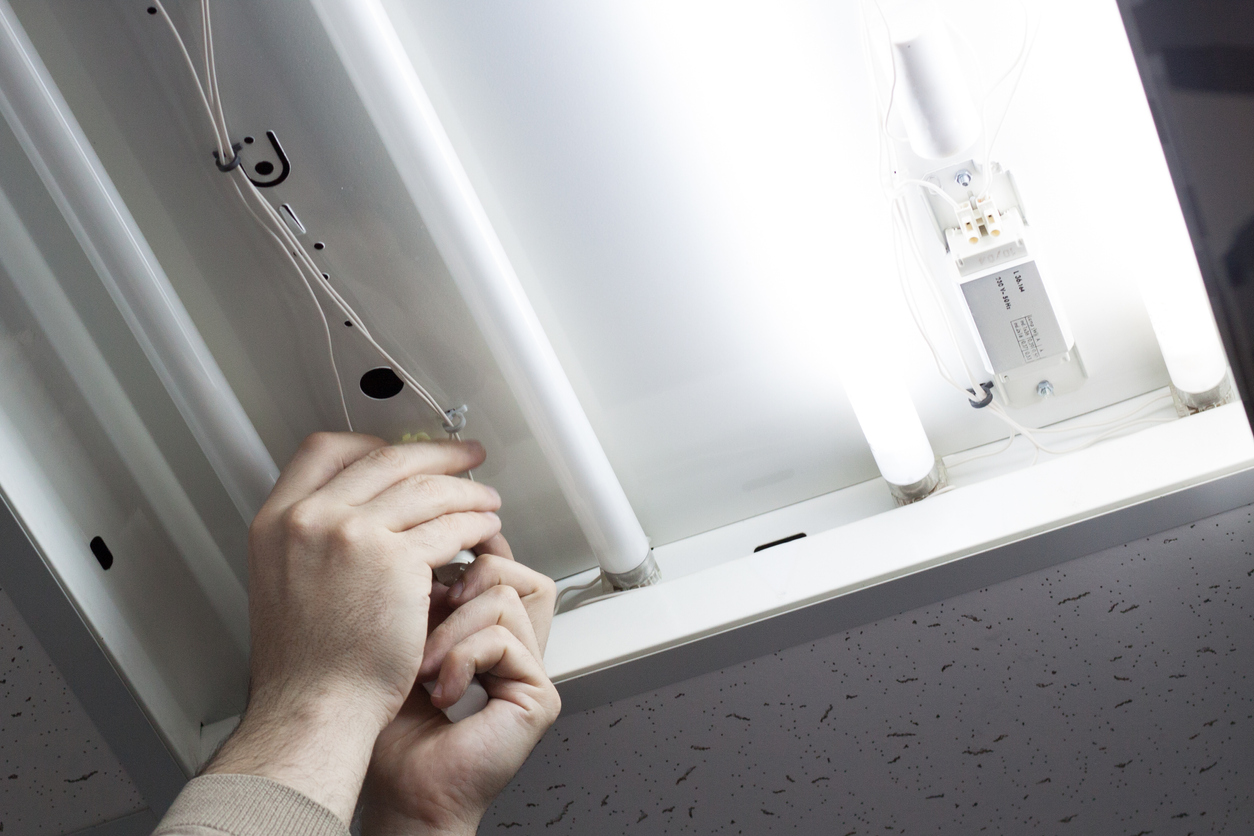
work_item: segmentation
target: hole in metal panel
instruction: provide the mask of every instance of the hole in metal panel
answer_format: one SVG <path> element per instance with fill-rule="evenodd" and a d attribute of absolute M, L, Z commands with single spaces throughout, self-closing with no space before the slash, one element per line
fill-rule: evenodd
<path fill-rule="evenodd" d="M 92 552 L 104 570 L 109 570 L 113 564 L 114 560 L 112 553 L 104 541 L 100 536 L 94 536 L 88 544 Z"/>
<path fill-rule="evenodd" d="M 754 553 L 760 552 L 767 549 L 790 542 L 806 537 L 806 533 L 802 532 L 760 545 L 754 549 Z"/>
<path fill-rule="evenodd" d="M 390 367 L 379 367 L 366 372 L 361 378 L 359 383 L 361 391 L 368 397 L 378 400 L 388 399 L 400 393 L 404 387 L 404 383 Z"/>

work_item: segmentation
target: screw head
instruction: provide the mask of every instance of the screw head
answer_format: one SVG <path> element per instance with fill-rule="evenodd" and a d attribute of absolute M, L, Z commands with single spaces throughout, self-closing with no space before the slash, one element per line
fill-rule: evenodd
<path fill-rule="evenodd" d="M 973 178 L 971 172 L 965 169 L 962 169 L 955 174 L 954 180 L 959 186 L 964 188 L 970 186 Z"/>
<path fill-rule="evenodd" d="M 1038 383 L 1037 390 L 1039 396 L 1043 398 L 1049 397 L 1053 393 L 1054 388 L 1051 382 L 1047 380 L 1043 380 Z"/>

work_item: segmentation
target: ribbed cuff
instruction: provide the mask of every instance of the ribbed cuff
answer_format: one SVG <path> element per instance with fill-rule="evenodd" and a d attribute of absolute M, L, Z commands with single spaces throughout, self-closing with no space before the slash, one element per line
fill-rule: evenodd
<path fill-rule="evenodd" d="M 210 774 L 194 778 L 183 789 L 152 835 L 189 833 L 205 828 L 234 836 L 281 836 L 286 833 L 304 836 L 346 836 L 349 832 L 344 823 L 331 811 L 299 792 L 281 783 L 260 776 L 228 774 Z"/>

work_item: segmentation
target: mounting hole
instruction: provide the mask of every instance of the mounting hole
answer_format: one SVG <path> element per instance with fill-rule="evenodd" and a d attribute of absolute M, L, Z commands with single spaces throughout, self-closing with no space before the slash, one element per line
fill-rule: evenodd
<path fill-rule="evenodd" d="M 255 140 L 253 136 L 249 135 L 250 136 L 245 136 L 243 140 L 245 144 L 252 144 Z"/>
<path fill-rule="evenodd" d="M 322 250 L 325 248 L 325 244 L 321 241 L 314 243 L 314 249 L 318 250 Z"/>
<path fill-rule="evenodd" d="M 345 320 L 344 325 L 347 327 L 353 327 L 353 323 L 349 320 Z"/>
<path fill-rule="evenodd" d="M 88 544 L 92 552 L 104 570 L 109 570 L 113 564 L 114 560 L 113 556 L 103 539 L 99 536 L 94 536 Z"/>
<path fill-rule="evenodd" d="M 254 168 L 257 174 L 264 176 L 272 174 L 274 170 L 274 165 L 268 161 L 264 160 L 255 164 Z"/>
<path fill-rule="evenodd" d="M 756 553 L 806 537 L 805 532 L 795 534 L 773 541 L 759 545 L 754 549 L 754 553 Z"/>
<path fill-rule="evenodd" d="M 147 13 L 151 15 L 155 15 L 157 12 L 157 8 L 151 6 L 147 8 Z"/>
<path fill-rule="evenodd" d="M 390 367 L 379 367 L 366 372 L 360 379 L 360 389 L 367 397 L 378 400 L 390 399 L 400 393 L 404 387 L 404 383 Z"/>

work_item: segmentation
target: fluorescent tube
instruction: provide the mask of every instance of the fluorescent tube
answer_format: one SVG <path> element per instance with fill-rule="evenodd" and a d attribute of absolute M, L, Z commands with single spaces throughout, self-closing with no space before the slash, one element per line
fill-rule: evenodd
<path fill-rule="evenodd" d="M 1182 414 L 1199 411 L 1231 401 L 1235 397 L 1226 357 L 1209 304 L 1200 273 L 1196 266 L 1180 264 L 1177 270 L 1160 270 L 1140 275 L 1140 290 L 1171 380 L 1173 395 Z"/>
<path fill-rule="evenodd" d="M 982 119 L 974 101 L 951 38 L 935 4 L 915 2 L 887 9 L 903 118 L 911 148 L 922 159 L 937 160 L 954 156 L 974 145 L 983 132 Z"/>
<path fill-rule="evenodd" d="M 652 583 L 658 576 L 649 542 L 476 194 L 465 171 L 381 3 L 376 0 L 311 0 L 409 193 L 522 410 L 607 578 L 619 589 Z"/>
<path fill-rule="evenodd" d="M 926 497 L 945 484 L 945 474 L 926 435 L 916 408 L 909 394 L 892 380 L 873 373 L 855 356 L 851 362 L 838 363 L 841 382 L 879 470 L 897 501 L 906 504 Z"/>
<path fill-rule="evenodd" d="M 245 521 L 250 523 L 277 479 L 277 468 L 84 133 L 6 0 L 0 0 L 0 112 L 15 134 L 66 221 Z"/>

